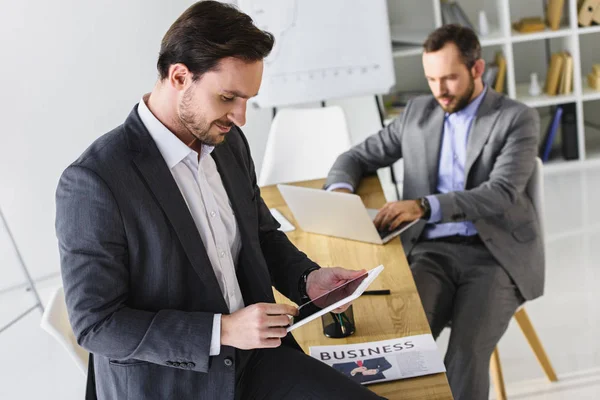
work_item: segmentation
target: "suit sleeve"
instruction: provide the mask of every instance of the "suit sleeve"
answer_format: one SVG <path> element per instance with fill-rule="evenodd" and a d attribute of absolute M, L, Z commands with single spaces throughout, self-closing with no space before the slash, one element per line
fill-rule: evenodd
<path fill-rule="evenodd" d="M 201 312 L 186 312 L 175 310 L 150 311 L 131 308 L 127 305 L 129 296 L 129 273 L 128 248 L 126 234 L 117 203 L 106 183 L 92 170 L 79 166 L 70 166 L 61 176 L 56 195 L 56 229 L 61 260 L 61 269 L 69 318 L 78 343 L 88 351 L 116 360 L 137 359 L 157 364 L 168 365 L 167 361 L 185 362 L 183 368 L 207 373 L 214 314 Z"/>
<path fill-rule="evenodd" d="M 260 245 L 269 270 L 273 286 L 281 293 L 297 304 L 301 304 L 301 295 L 299 291 L 299 284 L 302 274 L 309 268 L 319 268 L 319 266 L 311 260 L 302 252 L 295 247 L 284 233 L 278 230 L 280 225 L 271 214 L 261 196 L 256 177 L 255 168 L 250 153 L 249 146 L 244 135 L 240 130 L 240 135 L 244 142 L 247 166 L 257 205 Z"/>
<path fill-rule="evenodd" d="M 364 175 L 376 172 L 378 168 L 388 167 L 402 157 L 402 134 L 407 116 L 410 112 L 412 103 L 410 100 L 404 112 L 391 123 L 377 133 L 372 135 L 362 142 L 339 156 L 330 170 L 324 187 L 326 188 L 335 183 L 343 183 L 350 184 L 355 190 L 358 186 L 361 179 Z"/>
<path fill-rule="evenodd" d="M 516 203 L 519 194 L 523 193 L 534 169 L 539 137 L 539 117 L 536 111 L 525 106 L 520 112 L 516 114 L 509 126 L 504 145 L 496 159 L 488 181 L 470 190 L 434 195 L 439 200 L 441 211 L 441 218 L 440 223 L 467 221 L 471 221 L 503 213 Z"/>

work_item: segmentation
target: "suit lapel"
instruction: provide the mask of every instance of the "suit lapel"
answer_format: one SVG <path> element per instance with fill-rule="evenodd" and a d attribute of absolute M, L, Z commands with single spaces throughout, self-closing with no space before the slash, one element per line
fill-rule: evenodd
<path fill-rule="evenodd" d="M 477 112 L 476 118 L 472 125 L 468 136 L 465 169 L 465 186 L 471 168 L 481 152 L 490 135 L 494 125 L 498 117 L 499 113 L 495 112 L 500 105 L 500 101 L 501 97 L 495 92 L 492 89 L 488 88 L 484 98 Z"/>
<path fill-rule="evenodd" d="M 242 247 L 238 262 L 237 275 L 244 298 L 247 303 L 261 301 L 274 301 L 271 287 L 261 282 L 269 282 L 271 278 L 266 274 L 266 269 L 257 268 L 254 264 L 258 263 L 256 251 L 260 251 L 260 247 L 252 242 L 251 238 L 257 237 L 258 231 L 258 226 L 252 226 L 251 221 L 256 220 L 255 212 L 256 204 L 251 200 L 255 193 L 246 174 L 247 168 L 243 167 L 233 153 L 227 142 L 216 147 L 211 155 L 215 161 L 222 181 L 232 206 L 241 235 Z M 239 134 L 236 132 L 232 132 L 228 135 Z"/>
<path fill-rule="evenodd" d="M 205 290 L 211 293 L 212 298 L 219 299 L 218 309 L 228 313 L 228 308 L 221 292 L 209 258 L 206 252 L 205 247 L 192 217 L 180 191 L 152 138 L 139 118 L 136 107 L 126 122 L 126 128 L 129 134 L 130 148 L 136 152 L 132 160 L 170 222 L 192 266 L 205 285 Z"/>
<path fill-rule="evenodd" d="M 444 118 L 445 114 L 441 108 L 437 104 L 433 99 L 419 123 L 420 129 L 423 133 L 424 147 L 424 157 L 421 157 L 426 160 L 426 165 L 427 177 L 429 184 L 429 193 L 434 193 L 436 190 L 439 165 L 439 155 L 441 146 L 444 123 Z"/>
<path fill-rule="evenodd" d="M 247 219 L 243 217 L 253 210 L 253 204 L 251 203 L 253 192 L 247 180 L 243 175 L 244 170 L 239 165 L 227 143 L 223 143 L 215 148 L 211 155 L 215 161 L 216 165 L 235 214 L 237 223 L 242 234 L 242 238 L 247 238 L 250 232 L 247 223 Z"/>

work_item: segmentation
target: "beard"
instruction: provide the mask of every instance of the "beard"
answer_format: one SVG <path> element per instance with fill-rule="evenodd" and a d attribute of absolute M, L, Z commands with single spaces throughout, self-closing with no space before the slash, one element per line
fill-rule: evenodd
<path fill-rule="evenodd" d="M 193 101 L 193 97 L 191 92 L 191 88 L 188 88 L 184 94 L 180 105 L 178 109 L 178 114 L 180 122 L 194 138 L 195 138 L 202 144 L 209 146 L 216 146 L 222 143 L 226 133 L 220 133 L 216 135 L 210 135 L 210 129 L 214 123 L 218 123 L 220 126 L 227 127 L 233 126 L 233 124 L 228 120 L 223 121 L 217 120 L 212 123 L 207 122 L 200 113 L 194 112 Z"/>
<path fill-rule="evenodd" d="M 441 102 L 439 103 L 444 111 L 450 114 L 455 113 L 462 110 L 469 104 L 475 89 L 474 79 L 471 75 L 469 85 L 464 93 L 454 97 L 445 95 L 438 98 L 438 100 L 452 98 L 451 102 L 444 106 Z"/>

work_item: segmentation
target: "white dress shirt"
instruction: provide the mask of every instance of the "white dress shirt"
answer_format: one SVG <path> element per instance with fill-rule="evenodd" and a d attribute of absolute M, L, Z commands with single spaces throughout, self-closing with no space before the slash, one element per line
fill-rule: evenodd
<path fill-rule="evenodd" d="M 214 160 L 210 155 L 214 147 L 203 145 L 200 156 L 180 140 L 155 117 L 146 105 L 149 95 L 145 95 L 138 105 L 138 114 L 155 142 L 171 173 L 187 205 L 204 245 L 224 298 L 231 314 L 245 306 L 237 278 L 235 268 L 241 248 L 240 232 L 227 194 Z M 220 351 L 220 336 L 221 314 L 215 314 L 209 355 L 218 355 Z"/>

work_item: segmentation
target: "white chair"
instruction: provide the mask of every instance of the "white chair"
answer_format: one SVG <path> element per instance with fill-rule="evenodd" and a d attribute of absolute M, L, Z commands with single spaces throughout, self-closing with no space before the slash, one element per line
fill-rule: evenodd
<path fill-rule="evenodd" d="M 558 379 L 547 355 L 535 330 L 525 310 L 524 305 L 515 313 L 514 317 L 528 342 L 546 375 L 551 382 L 556 382 Z M 544 208 L 543 195 L 544 191 L 543 174 L 542 169 L 543 165 L 541 160 L 537 158 L 533 174 L 526 188 L 526 193 L 531 199 L 538 218 L 542 237 L 542 242 L 544 242 Z M 490 364 L 491 374 L 497 400 L 503 400 L 507 399 L 498 349 L 497 347 L 493 352 Z"/>
<path fill-rule="evenodd" d="M 285 182 L 291 182 L 324 178 L 338 156 L 351 147 L 351 141 L 345 116 L 341 106 L 331 106 L 322 108 L 302 109 L 283 109 L 278 111 L 272 123 L 267 143 L 263 162 L 258 181 L 259 186 L 265 186 Z"/>
<path fill-rule="evenodd" d="M 87 375 L 89 353 L 78 344 L 69 321 L 67 311 L 63 288 L 59 287 L 53 294 L 49 303 L 45 310 L 40 324 L 42 328 L 56 339 L 67 351 L 84 375 Z"/>

